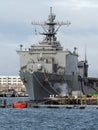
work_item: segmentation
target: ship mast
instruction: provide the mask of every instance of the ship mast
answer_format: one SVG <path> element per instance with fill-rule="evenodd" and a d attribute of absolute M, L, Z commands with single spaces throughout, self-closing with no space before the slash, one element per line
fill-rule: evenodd
<path fill-rule="evenodd" d="M 62 22 L 64 21 L 59 22 L 55 22 L 55 16 L 56 18 L 55 14 L 52 13 L 52 7 L 50 7 L 50 13 L 48 17 L 48 20 L 47 21 L 43 23 L 39 22 L 32 22 L 32 25 L 39 25 L 43 28 L 44 32 L 39 34 L 44 35 L 45 35 L 45 39 L 44 39 L 48 44 L 53 45 L 54 45 L 54 42 L 56 45 L 57 40 L 56 36 L 55 36 L 60 27 L 63 25 L 69 26 L 70 24 L 70 22 L 66 21 L 68 22 Z"/>
<path fill-rule="evenodd" d="M 86 51 L 86 46 L 85 48 L 85 54 L 84 67 L 84 77 L 86 77 L 87 79 L 88 75 L 88 64 Z"/>

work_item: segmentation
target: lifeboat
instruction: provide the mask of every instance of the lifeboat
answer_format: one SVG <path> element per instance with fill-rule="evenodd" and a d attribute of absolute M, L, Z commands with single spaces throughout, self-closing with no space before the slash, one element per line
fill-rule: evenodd
<path fill-rule="evenodd" d="M 13 108 L 27 108 L 27 103 L 24 101 L 17 101 L 19 102 L 15 102 L 13 105 Z"/>

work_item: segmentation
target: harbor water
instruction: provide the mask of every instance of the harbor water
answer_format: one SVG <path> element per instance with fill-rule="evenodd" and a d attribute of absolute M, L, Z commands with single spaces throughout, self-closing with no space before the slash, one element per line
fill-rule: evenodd
<path fill-rule="evenodd" d="M 0 130 L 98 130 L 98 109 L 95 109 L 97 108 L 93 106 L 91 107 L 87 107 L 84 109 L 76 109 L 78 108 L 67 109 L 63 107 L 64 108 L 26 108 L 22 109 L 8 108 L 0 108 Z M 28 98 L 6 98 L 9 103 L 13 102 L 16 100 L 28 100 Z"/>

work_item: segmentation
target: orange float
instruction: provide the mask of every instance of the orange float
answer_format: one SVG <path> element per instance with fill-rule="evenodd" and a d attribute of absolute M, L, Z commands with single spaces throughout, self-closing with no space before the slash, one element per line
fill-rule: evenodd
<path fill-rule="evenodd" d="M 27 103 L 24 101 L 18 101 L 13 104 L 13 108 L 27 108 Z"/>

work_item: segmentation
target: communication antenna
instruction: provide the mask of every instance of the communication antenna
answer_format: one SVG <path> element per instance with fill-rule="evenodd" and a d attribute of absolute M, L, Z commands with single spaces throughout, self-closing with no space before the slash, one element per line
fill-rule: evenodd
<path fill-rule="evenodd" d="M 87 48 L 85 44 L 85 63 L 87 63 Z"/>
<path fill-rule="evenodd" d="M 61 26 L 66 25 L 64 26 L 69 26 L 71 23 L 67 21 L 68 22 L 59 21 L 61 22 L 55 21 L 56 16 L 53 12 L 52 14 L 52 7 L 50 7 L 50 11 L 48 16 L 48 20 L 44 22 L 34 22 L 36 21 L 32 22 L 32 25 L 38 25 L 42 27 L 44 31 L 45 32 L 39 34 L 46 36 L 45 37 L 45 39 L 48 44 L 49 42 L 49 45 L 53 45 L 56 44 L 54 45 L 58 44 L 57 41 L 57 39 L 55 35 L 57 34 L 57 32 Z"/>

